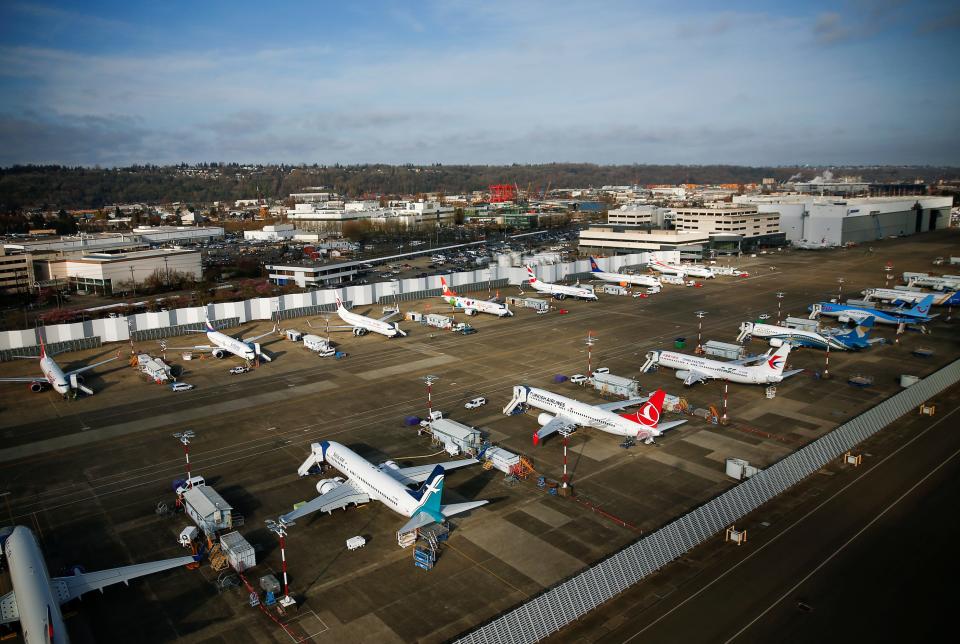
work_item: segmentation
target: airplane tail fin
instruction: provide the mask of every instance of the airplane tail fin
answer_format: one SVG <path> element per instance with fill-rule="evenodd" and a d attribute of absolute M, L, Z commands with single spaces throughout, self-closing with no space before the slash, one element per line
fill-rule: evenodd
<path fill-rule="evenodd" d="M 216 329 L 211 321 L 209 317 L 209 315 L 205 314 L 205 326 L 208 332 L 209 331 L 216 331 Z"/>
<path fill-rule="evenodd" d="M 441 500 L 444 477 L 444 470 L 441 465 L 437 465 L 418 490 L 409 492 L 418 502 L 418 511 L 424 511 L 434 516 L 440 516 Z"/>
<path fill-rule="evenodd" d="M 591 272 L 601 272 L 601 270 L 598 265 L 594 257 L 590 256 L 589 259 L 591 268 Z"/>
<path fill-rule="evenodd" d="M 665 392 L 658 388 L 641 407 L 636 413 L 625 414 L 621 414 L 622 417 L 637 423 L 651 430 L 656 429 L 659 423 L 663 403 L 665 399 Z"/>
<path fill-rule="evenodd" d="M 344 308 L 343 302 L 339 296 L 336 296 L 336 301 L 337 309 L 339 310 Z"/>
<path fill-rule="evenodd" d="M 786 360 L 791 348 L 790 343 L 784 342 L 766 361 L 766 367 L 778 375 L 782 374 L 786 364 Z"/>
<path fill-rule="evenodd" d="M 457 294 L 451 290 L 446 281 L 444 277 L 441 276 L 440 280 L 443 288 L 443 296 L 454 296 Z"/>
<path fill-rule="evenodd" d="M 928 316 L 930 312 L 934 299 L 934 295 L 928 295 L 918 302 L 911 308 L 904 312 L 905 314 L 919 316 Z"/>
<path fill-rule="evenodd" d="M 42 360 L 46 355 L 45 341 L 44 340 L 43 333 L 38 333 L 40 348 L 40 359 Z"/>
<path fill-rule="evenodd" d="M 536 282 L 537 280 L 536 276 L 532 268 L 528 265 L 527 264 L 526 269 L 528 274 L 529 282 L 532 284 Z"/>

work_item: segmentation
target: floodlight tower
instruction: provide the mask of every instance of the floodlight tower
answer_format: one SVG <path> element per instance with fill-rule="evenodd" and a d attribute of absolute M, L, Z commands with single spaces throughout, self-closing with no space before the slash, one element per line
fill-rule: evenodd
<path fill-rule="evenodd" d="M 589 378 L 592 373 L 592 346 L 597 342 L 598 338 L 594 335 L 593 336 L 593 331 L 588 331 L 588 334 L 585 343 L 587 347 L 588 361 L 588 365 L 587 374 Z"/>
<path fill-rule="evenodd" d="M 420 378 L 426 385 L 427 395 L 427 401 L 428 421 L 433 421 L 432 410 L 432 384 L 440 379 L 440 377 L 435 375 L 427 375 Z"/>
<path fill-rule="evenodd" d="M 702 320 L 708 312 L 701 310 L 699 310 L 694 313 L 698 319 L 698 334 L 697 345 L 695 353 L 699 354 L 703 353 L 702 340 Z"/>
<path fill-rule="evenodd" d="M 191 480 L 191 471 L 189 455 L 189 448 L 190 440 L 195 437 L 195 432 L 192 430 L 186 430 L 184 431 L 173 434 L 173 437 L 178 439 L 182 443 L 186 462 L 187 487 L 188 489 L 193 487 Z"/>
<path fill-rule="evenodd" d="M 777 291 L 776 295 L 778 302 L 777 324 L 778 326 L 781 324 L 782 308 L 782 301 L 786 293 L 782 291 Z"/>
<path fill-rule="evenodd" d="M 288 527 L 295 525 L 294 522 L 275 521 L 267 519 L 265 522 L 267 529 L 274 533 L 278 536 L 280 545 L 282 564 L 282 569 L 284 588 L 284 596 L 280 601 L 281 606 L 287 606 L 295 601 L 289 596 L 289 590 L 287 568 L 287 563 L 285 555 L 285 539 Z"/>

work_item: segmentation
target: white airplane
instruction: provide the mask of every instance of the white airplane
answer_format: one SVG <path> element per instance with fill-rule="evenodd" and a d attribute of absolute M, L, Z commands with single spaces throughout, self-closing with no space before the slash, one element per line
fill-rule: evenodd
<path fill-rule="evenodd" d="M 655 259 L 650 265 L 650 268 L 660 273 L 682 277 L 688 276 L 704 278 L 708 279 L 717 277 L 712 269 L 706 267 L 693 265 L 681 265 L 665 263 Z"/>
<path fill-rule="evenodd" d="M 398 532 L 405 533 L 471 510 L 486 504 L 487 500 L 446 505 L 440 504 L 445 471 L 479 463 L 476 459 L 466 459 L 439 464 L 400 468 L 391 460 L 376 466 L 343 445 L 332 440 L 311 444 L 311 453 L 297 471 L 300 476 L 306 476 L 315 467 L 327 462 L 349 478 L 345 480 L 339 477 L 319 480 L 316 486 L 319 496 L 280 518 L 281 523 L 289 524 L 301 517 L 317 511 L 332 513 L 333 510 L 377 500 L 383 503 L 392 510 L 410 519 Z M 413 491 L 407 486 L 422 483 L 419 489 Z"/>
<path fill-rule="evenodd" d="M 719 361 L 697 356 L 666 351 L 652 351 L 647 354 L 647 361 L 640 371 L 645 372 L 655 364 L 678 370 L 675 377 L 684 380 L 684 384 L 688 386 L 711 379 L 717 379 L 746 384 L 774 384 L 803 370 L 800 369 L 784 372 L 787 356 L 792 346 L 788 343 L 784 343 L 771 355 L 760 356 L 763 364 L 752 366 L 745 366 L 751 362 L 757 361 L 757 358 L 731 361 Z"/>
<path fill-rule="evenodd" d="M 444 289 L 441 297 L 448 303 L 455 308 L 461 308 L 467 316 L 472 316 L 479 312 L 497 315 L 498 317 L 511 316 L 514 315 L 505 304 L 501 304 L 490 300 L 477 300 L 459 296 L 451 289 L 448 286 L 445 279 L 441 276 L 441 283 Z"/>
<path fill-rule="evenodd" d="M 94 391 L 83 385 L 83 379 L 81 374 L 96 367 L 118 359 L 119 355 L 112 358 L 79 368 L 65 373 L 51 355 L 47 354 L 43 338 L 40 336 L 40 356 L 16 356 L 20 358 L 39 359 L 39 365 L 44 378 L 32 377 L 10 377 L 0 378 L 0 382 L 28 382 L 30 390 L 36 393 L 52 388 L 58 393 L 65 397 L 74 392 L 79 391 L 92 396 Z"/>
<path fill-rule="evenodd" d="M 345 308 L 340 298 L 336 297 L 337 314 L 347 325 L 327 326 L 328 331 L 350 331 L 356 336 L 362 336 L 371 331 L 388 337 L 406 336 L 406 332 L 402 331 L 397 323 L 391 323 L 386 321 L 397 315 L 399 311 L 392 312 L 379 319 L 369 317 L 349 311 Z"/>
<path fill-rule="evenodd" d="M 546 283 L 537 279 L 533 270 L 530 266 L 526 266 L 529 278 L 530 285 L 538 292 L 549 294 L 561 301 L 568 296 L 582 299 L 593 300 L 598 299 L 595 293 L 590 289 L 578 286 L 569 286 L 551 283 Z"/>
<path fill-rule="evenodd" d="M 537 445 L 546 437 L 557 432 L 567 434 L 579 427 L 592 427 L 611 434 L 628 437 L 650 443 L 665 431 L 686 422 L 682 420 L 659 424 L 660 414 L 665 395 L 662 390 L 657 390 L 652 396 L 596 405 L 585 403 L 541 389 L 520 385 L 514 387 L 513 398 L 504 410 L 505 415 L 510 415 L 521 403 L 550 413 L 541 413 L 536 421 L 542 426 L 533 435 L 533 444 Z M 635 413 L 618 414 L 614 411 L 642 403 L 641 408 Z"/>
<path fill-rule="evenodd" d="M 20 621 L 24 641 L 28 644 L 41 643 L 68 643 L 69 639 L 60 606 L 92 590 L 102 590 L 107 586 L 118 583 L 128 584 L 131 579 L 191 564 L 197 560 L 192 555 L 87 573 L 77 570 L 70 576 L 51 578 L 35 536 L 29 528 L 20 525 L 4 529 L 0 537 L 13 590 L 0 597 L 0 625 Z"/>
<path fill-rule="evenodd" d="M 881 288 L 870 288 L 861 292 L 869 300 L 878 300 L 899 305 L 914 304 L 921 301 L 928 295 L 934 295 L 933 304 L 943 306 L 960 306 L 960 291 L 947 291 L 932 293 L 920 290 L 889 289 Z"/>
<path fill-rule="evenodd" d="M 245 340 L 228 335 L 216 330 L 209 318 L 205 318 L 205 329 L 195 331 L 198 332 L 205 332 L 211 345 L 199 345 L 188 347 L 171 347 L 166 344 L 166 340 L 160 340 L 161 350 L 183 350 L 209 352 L 218 359 L 224 358 L 229 354 L 235 355 L 248 361 L 252 361 L 257 358 L 261 358 L 269 362 L 273 359 L 268 355 L 261 352 L 261 346 L 255 341 L 277 332 L 279 326 L 275 325 L 270 331 Z"/>
<path fill-rule="evenodd" d="M 591 255 L 590 259 L 591 271 L 594 277 L 602 280 L 619 284 L 627 284 L 651 287 L 656 288 L 661 288 L 661 281 L 655 277 L 647 275 L 638 275 L 622 273 L 614 273 L 601 271 L 595 259 Z"/>
<path fill-rule="evenodd" d="M 829 345 L 830 349 L 843 351 L 866 348 L 870 346 L 869 334 L 873 324 L 872 318 L 866 318 L 865 324 L 859 325 L 855 329 L 838 333 L 822 333 L 788 327 L 749 322 L 743 322 L 740 326 L 740 333 L 737 339 L 737 343 L 749 338 L 759 338 L 769 341 L 770 346 L 777 347 L 784 343 L 790 343 L 791 345 L 824 349 Z"/>

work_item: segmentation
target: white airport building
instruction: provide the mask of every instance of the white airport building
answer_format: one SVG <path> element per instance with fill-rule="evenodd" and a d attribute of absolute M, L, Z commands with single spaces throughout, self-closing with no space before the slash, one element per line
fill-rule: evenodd
<path fill-rule="evenodd" d="M 156 273 L 160 275 L 178 273 L 197 281 L 202 278 L 201 252 L 195 250 L 173 249 L 154 249 L 149 250 L 115 253 L 93 253 L 77 257 L 35 259 L 34 266 L 38 279 L 64 281 L 77 290 L 112 293 L 116 284 L 126 282 L 140 283 Z"/>
<path fill-rule="evenodd" d="M 285 286 L 295 284 L 302 288 L 312 287 L 317 288 L 352 280 L 358 271 L 362 261 L 352 261 L 316 266 L 284 264 L 267 265 L 268 279 L 279 286 Z"/>
<path fill-rule="evenodd" d="M 251 241 L 270 241 L 274 242 L 294 239 L 297 232 L 293 224 L 277 224 L 273 225 L 266 225 L 260 230 L 252 230 L 244 231 L 244 239 Z"/>
<path fill-rule="evenodd" d="M 863 243 L 887 237 L 913 234 L 948 227 L 952 198 L 948 196 L 870 197 L 859 198 L 821 197 L 810 195 L 744 195 L 733 198 L 735 203 L 756 206 L 759 212 L 779 212 L 779 225 L 787 240 L 797 245 L 811 247 L 823 247 L 840 246 L 849 243 Z"/>

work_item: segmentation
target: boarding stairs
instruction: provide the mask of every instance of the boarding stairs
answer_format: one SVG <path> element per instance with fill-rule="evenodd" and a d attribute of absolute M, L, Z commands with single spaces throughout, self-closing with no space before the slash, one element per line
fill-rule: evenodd
<path fill-rule="evenodd" d="M 298 474 L 300 477 L 307 476 L 312 468 L 315 466 L 322 468 L 323 459 L 322 450 L 320 443 L 313 443 L 311 446 L 311 453 L 309 455 L 298 469 Z"/>
<path fill-rule="evenodd" d="M 657 356 L 656 352 L 648 352 L 646 355 L 646 359 L 640 370 L 642 374 L 645 373 L 653 366 L 657 363 Z"/>
<path fill-rule="evenodd" d="M 819 318 L 822 311 L 822 308 L 820 304 L 813 304 L 811 310 L 810 315 L 808 316 L 811 320 Z"/>
<path fill-rule="evenodd" d="M 525 397 L 523 394 L 524 391 L 522 387 L 514 386 L 513 395 L 511 399 L 503 409 L 503 414 L 506 416 L 510 416 L 520 412 L 517 409 L 522 410 L 522 406 L 525 402 Z"/>
<path fill-rule="evenodd" d="M 752 330 L 752 326 L 749 322 L 745 322 L 740 324 L 740 332 L 735 342 L 742 343 L 746 339 L 750 337 Z"/>

